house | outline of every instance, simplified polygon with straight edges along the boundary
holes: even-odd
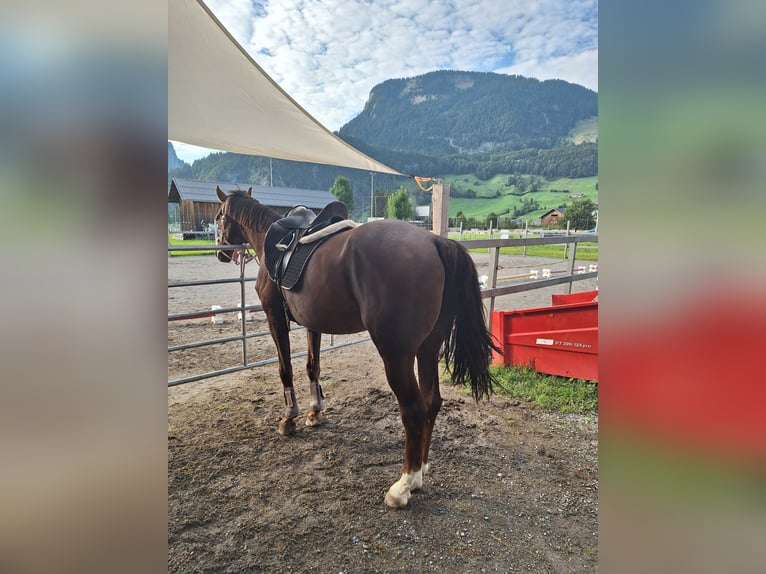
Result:
[[[541,215],[540,220],[540,224],[544,226],[558,226],[560,222],[564,220],[563,212],[557,208],[553,208]]]
[[[180,231],[208,231],[207,225],[213,223],[221,202],[216,194],[216,187],[220,186],[226,194],[239,189],[245,191],[251,186],[253,190],[251,195],[260,202],[280,213],[284,213],[296,205],[303,205],[317,211],[336,199],[329,191],[252,185],[243,183],[225,183],[207,182],[173,178],[168,194],[168,204],[177,204],[177,219],[180,223]]]

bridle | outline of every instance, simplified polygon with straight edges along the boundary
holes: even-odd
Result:
[[[232,245],[229,241],[223,237],[224,223],[226,215],[223,210],[223,205],[219,210],[214,220],[216,223],[216,245]],[[260,266],[260,262],[254,252],[251,255],[250,251],[251,247],[246,243],[244,243],[245,247],[242,251],[241,257],[233,257],[234,251],[227,252],[229,253],[230,260],[234,261],[235,265],[240,265],[240,259],[243,265],[245,265],[254,259]]]

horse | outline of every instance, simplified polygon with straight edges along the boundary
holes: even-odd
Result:
[[[412,492],[422,487],[429,465],[429,452],[434,424],[442,404],[439,387],[439,360],[444,358],[454,384],[469,384],[475,401],[490,396],[495,379],[489,369],[492,350],[499,351],[486,327],[477,272],[469,253],[460,244],[399,220],[384,220],[367,223],[329,237],[308,262],[298,289],[283,290],[270,277],[264,264],[264,242],[267,229],[282,216],[252,197],[252,189],[225,194],[218,186],[216,192],[221,203],[216,219],[216,245],[249,244],[259,264],[255,287],[277,348],[280,378],[283,386],[286,408],[278,430],[283,435],[293,434],[299,413],[293,383],[287,311],[306,330],[308,346],[306,369],[310,384],[310,405],[305,425],[316,426],[323,422],[324,397],[319,383],[321,334],[347,334],[367,331],[382,358],[388,383],[397,399],[405,433],[404,463],[401,477],[388,490],[383,501],[391,508],[407,506]],[[220,262],[237,261],[237,252],[215,250]],[[414,365],[417,358],[417,379]]]

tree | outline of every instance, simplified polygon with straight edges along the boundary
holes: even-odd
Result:
[[[414,214],[414,210],[407,191],[403,186],[400,186],[399,190],[388,198],[387,207],[387,218],[392,219],[409,220],[413,218]]]
[[[569,222],[570,229],[589,229],[595,226],[595,218],[593,214],[595,207],[592,201],[586,198],[574,200],[570,206],[564,211],[564,220]]]
[[[512,216],[515,218],[537,210],[541,208],[539,202],[535,198],[526,198],[517,206],[513,210]]]
[[[353,194],[350,182],[345,176],[337,176],[329,192],[338,200],[345,203],[349,212],[351,212],[353,208]]]

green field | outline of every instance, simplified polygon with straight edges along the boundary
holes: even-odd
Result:
[[[549,245],[541,245],[527,246],[525,255],[533,257],[564,258],[565,250],[564,245],[551,244]],[[598,261],[599,257],[598,243],[594,242],[580,242],[578,246],[575,259],[585,261]],[[521,255],[525,254],[523,246],[516,246],[512,247],[500,247],[500,254]],[[475,234],[464,232],[462,235],[462,240],[475,240],[488,239],[487,234]],[[457,241],[461,239],[459,233],[450,233],[449,238]],[[488,248],[476,248],[468,250],[472,252],[486,252]],[[514,239],[523,237],[523,234],[518,233],[510,234],[510,238]],[[499,239],[499,234],[493,234],[493,239]],[[537,235],[529,235],[532,237],[537,237]]]
[[[209,240],[185,240],[175,239],[170,232],[168,236],[169,246],[188,246],[213,247],[216,242]],[[173,251],[169,252],[171,257],[194,255],[207,255],[216,253],[212,250],[206,249],[199,249],[201,250],[179,251]]]
[[[473,175],[448,175],[444,177],[444,183],[448,183],[463,190],[471,189],[476,192],[477,198],[450,197],[449,217],[455,217],[460,210],[467,217],[483,219],[493,212],[501,217],[512,212],[524,199],[533,198],[543,207],[520,217],[521,220],[533,221],[550,209],[565,204],[569,205],[573,201],[569,196],[573,194],[583,194],[584,198],[591,199],[594,203],[598,203],[597,176],[576,179],[564,178],[548,181],[540,178],[540,186],[538,191],[526,193],[522,196],[511,195],[512,188],[507,186],[508,175],[500,174],[486,181],[480,180]],[[567,190],[567,193],[553,192],[552,189]]]

